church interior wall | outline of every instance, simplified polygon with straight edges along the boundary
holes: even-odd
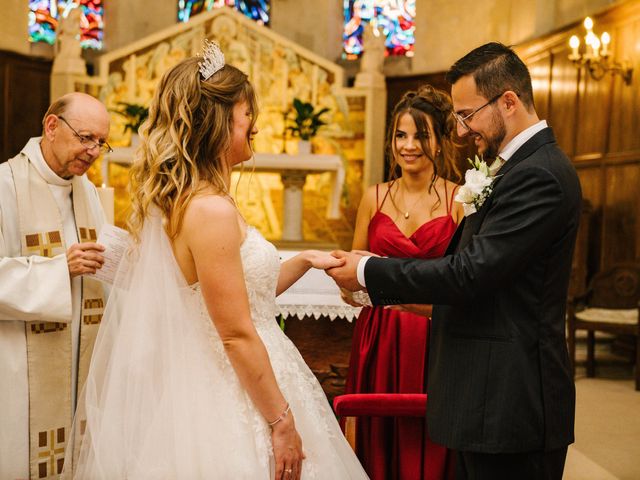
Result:
[[[454,3],[443,0],[417,0],[416,56],[412,59],[388,60],[385,69],[390,101],[394,98],[392,90],[406,88],[409,83],[393,82],[394,78],[407,77],[407,81],[416,83],[425,78],[436,79],[457,58],[473,47],[492,39],[519,45],[534,75],[538,107],[543,117],[549,118],[561,145],[577,165],[586,197],[593,207],[594,215],[591,245],[598,245],[597,252],[590,254],[594,271],[613,262],[640,257],[640,227],[637,192],[627,185],[636,185],[640,179],[640,146],[638,136],[631,134],[640,128],[640,97],[638,83],[640,68],[635,39],[640,28],[639,1],[583,0],[496,0],[489,2],[463,0]],[[43,105],[48,104],[46,76],[52,54],[51,46],[26,42],[28,1],[24,0],[3,0],[7,5],[0,19],[0,50],[7,52],[0,56],[2,92],[10,92],[3,100],[1,132],[3,161],[23,142],[22,137],[38,134]],[[323,57],[336,62],[340,56],[340,40],[342,5],[341,0],[273,0],[272,29],[312,50]],[[610,28],[617,55],[625,55],[633,61],[635,69],[632,86],[623,85],[619,79],[607,78],[599,82],[580,75],[567,59],[569,30],[581,35],[579,22],[586,14],[595,15],[599,31]],[[109,0],[106,16],[106,50],[114,49],[169,25],[175,24],[176,12],[175,2]],[[37,98],[35,102],[27,102],[25,98]],[[35,66],[27,66],[31,57]],[[549,37],[558,39],[549,44]]]
[[[416,54],[412,59],[388,58],[385,65],[386,76],[413,75],[445,70],[453,60],[476,46],[491,40],[496,40],[511,44],[518,44],[558,29],[611,5],[624,2],[608,0],[495,0],[491,1],[463,0],[452,2],[445,0],[416,0]],[[342,0],[272,0],[272,12],[271,29],[331,61],[339,62],[355,76],[357,62],[341,62]],[[136,0],[110,0],[106,2],[105,23],[105,52],[115,49],[176,23],[177,10],[176,1]],[[32,44],[26,41],[28,0],[4,0],[3,14],[0,18],[0,49],[33,56],[53,58],[53,47],[42,44]],[[84,56],[91,63],[99,53],[85,51]]]

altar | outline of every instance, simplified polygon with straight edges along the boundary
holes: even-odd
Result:
[[[307,175],[328,172],[331,178],[331,187],[326,214],[328,219],[335,219],[340,217],[340,200],[345,180],[345,170],[342,159],[339,155],[317,154],[298,154],[294,155],[283,153],[278,154],[260,153],[255,153],[254,157],[235,169],[254,170],[256,172],[279,173],[283,186],[282,216],[283,220],[282,236],[278,244],[292,248],[300,248],[306,243],[303,234],[303,189]],[[103,186],[109,187],[109,164],[115,164],[129,167],[132,163],[136,147],[120,147],[114,149],[111,153],[105,154],[102,160],[102,170]]]

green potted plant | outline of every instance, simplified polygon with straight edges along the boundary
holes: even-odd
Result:
[[[297,98],[294,98],[293,105],[295,116],[293,119],[293,125],[287,127],[294,137],[298,137],[300,140],[298,145],[299,149],[299,153],[310,153],[310,140],[316,135],[319,128],[327,124],[320,117],[330,110],[326,107],[316,112],[314,106],[308,102],[304,102]]]
[[[124,102],[117,102],[122,107],[117,110],[113,110],[114,112],[126,118],[127,122],[125,124],[125,133],[130,129],[132,136],[132,147],[137,141],[138,131],[143,122],[148,118],[148,107],[140,104]]]

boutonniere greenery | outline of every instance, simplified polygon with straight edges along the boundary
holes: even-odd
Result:
[[[474,159],[468,159],[472,167],[465,172],[465,183],[459,188],[454,200],[463,204],[464,213],[465,217],[477,212],[484,203],[493,190],[492,185],[495,177],[490,174],[490,170],[486,162],[476,155]]]

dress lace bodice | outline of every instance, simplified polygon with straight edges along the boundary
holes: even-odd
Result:
[[[251,316],[256,324],[267,322],[272,323],[278,312],[275,300],[275,295],[280,268],[280,258],[274,245],[264,239],[256,228],[249,226],[244,240],[241,246],[241,257],[246,287],[250,305]],[[200,284],[196,283],[189,288],[195,293],[197,298],[201,298]]]
[[[254,227],[248,227],[245,239],[241,247],[241,256],[251,311],[251,315],[255,322],[267,321],[272,322],[277,315],[277,308],[275,300],[275,295],[280,268],[280,258],[274,245],[264,239]]]

